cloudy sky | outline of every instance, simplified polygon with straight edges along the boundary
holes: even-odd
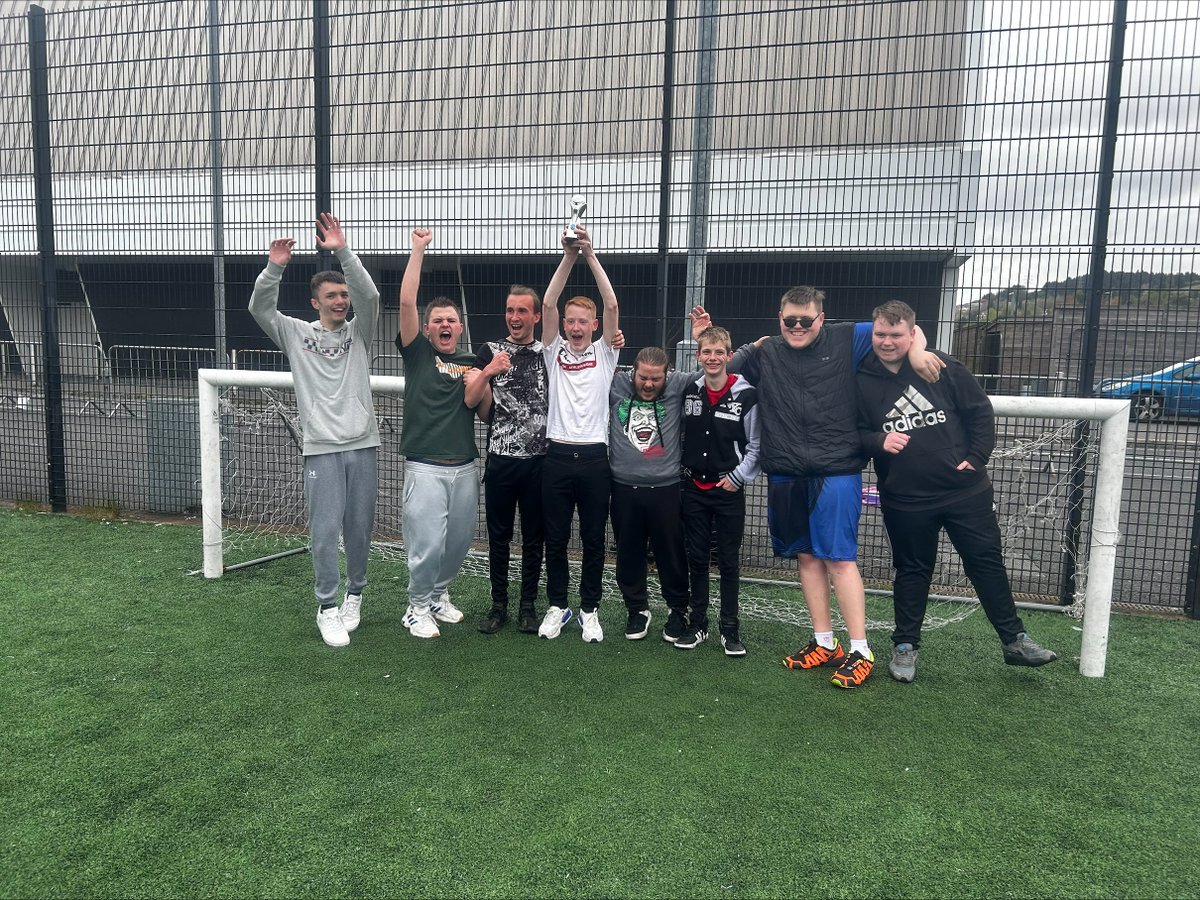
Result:
[[[970,143],[982,152],[976,254],[963,270],[964,299],[970,299],[972,285],[982,290],[1018,283],[1034,286],[1087,272],[1111,29],[1111,2],[1026,2],[979,3],[978,13],[985,38],[978,43],[979,71],[974,86],[976,113],[969,127]],[[1132,0],[1129,6],[1109,240],[1108,270],[1196,271],[1200,220],[1200,184],[1197,180],[1197,138],[1200,131],[1200,3],[1195,0]]]

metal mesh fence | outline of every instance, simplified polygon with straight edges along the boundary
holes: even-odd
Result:
[[[309,250],[315,212],[334,209],[384,295],[374,372],[396,375],[397,292],[413,226],[433,228],[421,299],[445,293],[463,302],[472,344],[504,336],[503,301],[509,283],[546,286],[571,194],[586,195],[589,227],[619,295],[629,363],[638,347],[683,341],[686,309],[701,300],[739,342],[775,331],[779,296],[795,283],[823,287],[831,320],[863,320],[885,299],[907,301],[934,343],[967,362],[991,393],[1129,396],[1134,400],[1116,600],[1196,613],[1199,368],[1166,369],[1200,356],[1199,205],[1196,200],[1200,2],[1054,3],[975,0],[607,0],[591,3],[222,1],[207,3],[45,4],[46,13],[1,17],[0,196],[8,217],[0,263],[0,498],[50,505],[57,454],[66,503],[170,514],[194,513],[191,468],[194,374],[199,366],[278,369],[287,365],[245,310],[270,239],[289,234]],[[306,280],[326,263],[306,251],[286,270],[281,311],[310,318]],[[38,45],[44,50],[45,140],[37,140]],[[869,553],[867,577],[888,580],[886,552]],[[567,290],[588,294],[591,281],[581,272]],[[882,539],[865,524],[864,547]]]

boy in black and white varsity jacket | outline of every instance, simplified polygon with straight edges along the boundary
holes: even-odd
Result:
[[[721,597],[719,632],[726,656],[744,656],[747,650],[740,640],[738,614],[740,559],[745,517],[744,486],[758,476],[759,432],[756,389],[741,376],[728,373],[727,364],[732,352],[730,336],[724,328],[710,327],[699,333],[697,357],[704,374],[688,385],[683,398],[682,511],[690,577],[691,608],[688,635],[674,644],[681,649],[692,649],[707,638],[708,624],[710,538],[715,527]]]

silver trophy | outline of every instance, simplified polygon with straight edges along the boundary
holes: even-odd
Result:
[[[571,218],[566,227],[565,232],[566,236],[569,241],[574,241],[578,239],[576,230],[587,209],[587,204],[585,199],[580,193],[572,196],[570,200],[571,212]]]

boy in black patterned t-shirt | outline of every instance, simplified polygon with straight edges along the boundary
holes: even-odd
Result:
[[[513,284],[507,296],[505,318],[510,332],[505,340],[485,343],[478,351],[474,365],[483,374],[466,391],[466,404],[482,398],[490,381],[493,402],[484,483],[486,524],[488,529],[492,606],[477,628],[486,635],[498,632],[508,621],[508,577],[515,516],[520,511],[522,546],[518,631],[536,634],[539,626],[536,604],[543,554],[542,465],[546,452],[547,382],[542,343],[533,337],[533,328],[541,319],[541,299],[532,288]]]

